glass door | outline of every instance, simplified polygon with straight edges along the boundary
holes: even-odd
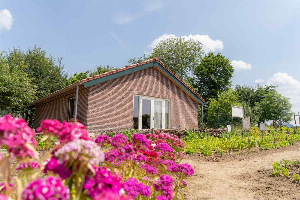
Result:
[[[158,100],[154,100],[154,128],[158,129],[162,129],[162,103],[164,101]]]
[[[154,128],[157,129],[161,129],[170,128],[170,123],[169,102],[170,101],[161,99],[149,97],[139,96],[134,96],[133,101],[134,99],[133,105],[134,109],[133,110],[133,118],[134,128],[138,128],[138,130],[145,129],[150,129]]]

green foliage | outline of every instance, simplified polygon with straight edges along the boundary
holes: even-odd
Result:
[[[207,114],[207,121],[209,126],[214,126],[217,121],[217,115],[218,113],[222,113],[223,114],[218,117],[226,117],[226,114],[230,116],[231,116],[231,105],[236,106],[241,106],[241,103],[239,102],[238,95],[235,90],[229,89],[228,90],[222,93],[218,93],[217,98],[210,98],[208,104],[208,106],[206,110]]]
[[[42,151],[46,151],[51,149],[56,144],[54,143],[58,142],[58,139],[57,138],[53,136],[49,136],[49,137],[46,135],[36,135],[35,138],[36,142],[37,140],[37,145],[36,150]]]
[[[287,122],[291,121],[292,119],[293,113],[292,115],[291,109],[292,105],[289,103],[288,98],[283,96],[276,91],[270,91],[261,102],[262,113],[260,121],[264,121],[271,120]]]
[[[203,133],[188,132],[184,140],[185,148],[185,152],[189,154],[194,153],[199,153],[208,156],[215,154],[221,155],[227,152],[234,151],[239,151],[242,149],[259,148],[264,150],[276,148],[293,145],[296,142],[300,142],[300,133],[298,130],[292,134],[286,134],[285,130],[279,131],[272,130],[265,132],[263,138],[257,128],[252,128],[250,132],[244,133],[236,131],[230,133],[223,133],[221,137],[216,137]],[[287,163],[290,165],[295,165],[298,163]]]
[[[294,181],[299,182],[300,180],[300,176],[298,174],[294,174],[293,172]]]
[[[9,112],[13,114],[15,110],[22,110],[23,106],[33,101],[35,98],[36,87],[33,85],[33,81],[25,71],[26,67],[27,67],[25,63],[20,61],[19,64],[11,65],[8,60],[9,59],[2,54],[0,56],[0,97],[1,95],[0,102],[0,110]]]
[[[129,142],[132,142],[132,139],[131,139],[135,133],[138,133],[140,131],[133,129],[123,129],[121,133],[127,137]]]
[[[280,176],[282,167],[281,167],[280,163],[276,162],[275,162],[272,164],[273,170],[271,173],[272,176]]]
[[[35,97],[39,98],[43,97],[48,94],[62,88],[62,87],[66,86],[67,80],[67,74],[63,70],[62,58],[55,58],[51,55],[47,56],[45,50],[43,50],[39,47],[34,46],[31,50],[31,47],[26,53],[20,50],[15,48],[4,54],[10,66],[14,66],[24,64],[24,70],[32,80],[33,85],[36,86],[36,92]]]
[[[253,123],[264,122],[270,120],[285,122],[290,122],[292,115],[291,109],[291,105],[286,97],[282,96],[276,91],[276,87],[272,86],[258,86],[254,87],[242,86],[237,85],[235,89],[239,96],[239,101],[245,106],[246,110],[246,114],[251,117],[251,122]]]
[[[272,164],[273,170],[271,172],[271,176],[278,176],[282,175],[288,178],[289,178],[289,169],[290,169],[295,166],[299,166],[300,162],[298,161],[294,161],[284,160],[283,158],[283,160],[279,162],[275,162]],[[295,180],[299,178],[300,177],[296,174],[293,174]]]
[[[34,108],[28,107],[28,104],[35,100],[43,97],[48,94],[53,92],[66,86],[67,82],[67,75],[63,70],[62,58],[55,58],[50,55],[46,55],[46,52],[39,47],[34,46],[34,47],[25,52],[18,48],[14,48],[6,52],[2,52],[0,58],[0,92],[1,96],[0,103],[1,104],[0,113],[2,115],[9,113],[15,116],[20,116],[26,119],[29,123],[30,126],[34,119]]]
[[[106,66],[99,65],[96,69],[92,70],[85,71],[85,72],[76,73],[69,78],[68,80],[68,84],[71,84],[86,78],[88,77],[92,77],[92,76],[101,74],[112,70],[117,69],[108,65]]]
[[[185,80],[192,75],[196,66],[200,64],[202,57],[204,53],[202,49],[202,44],[198,41],[191,39],[187,40],[183,38],[167,38],[169,39],[162,40],[153,50],[149,57],[144,56],[139,58],[134,58],[129,60],[129,63],[135,63],[140,62],[149,58],[157,57],[169,68],[177,75],[182,79]]]
[[[219,53],[215,55],[214,53],[209,53],[201,60],[200,64],[196,66],[194,73],[196,77],[195,82],[195,86],[198,90],[198,92],[206,101],[210,98],[217,98],[218,94],[227,90],[231,85],[231,79],[233,75],[234,70],[231,64],[229,59]]]

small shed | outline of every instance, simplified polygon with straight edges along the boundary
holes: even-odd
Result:
[[[200,96],[160,61],[156,57],[143,62],[131,65],[81,80],[66,87],[50,94],[34,102],[35,110],[35,118],[34,127],[37,128],[43,119],[56,119],[60,121],[68,121],[72,118],[79,119],[82,124],[86,125],[88,132],[97,133],[107,131],[119,131],[123,129],[169,129],[198,128],[198,105],[205,102],[201,96]]]

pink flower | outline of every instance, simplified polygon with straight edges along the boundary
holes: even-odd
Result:
[[[125,145],[128,144],[128,138],[122,134],[118,134],[114,136],[113,136],[111,140],[112,140],[111,146],[116,147],[120,147]]]
[[[13,157],[22,158],[29,157],[33,157],[35,156],[35,152],[33,152],[29,147],[28,149],[28,145],[30,145],[34,147],[36,146],[36,142],[34,138],[35,134],[35,132],[29,127],[24,119],[17,118],[13,118],[9,115],[5,115],[4,117],[0,117],[0,147],[3,145],[7,145],[8,149],[8,151]]]
[[[124,182],[123,187],[126,193],[133,198],[135,198],[140,195],[143,196],[150,197],[151,195],[151,191],[150,187],[141,183],[138,183],[136,179],[130,177]]]
[[[105,135],[98,135],[95,140],[95,142],[101,146],[105,144],[111,144],[111,140],[110,137],[109,137]]]
[[[98,194],[110,193],[115,194],[112,196],[119,196],[120,191],[122,187],[121,178],[115,174],[113,175],[104,167],[97,167],[99,168],[95,168],[96,175],[91,177],[87,176],[86,175],[85,181],[83,187],[92,198],[99,197]]]
[[[36,162],[30,162],[26,163],[20,163],[20,164],[16,169],[16,170],[27,169],[39,169],[40,167],[40,165]]]
[[[22,191],[21,198],[22,200],[43,199],[51,199],[64,200],[68,200],[70,195],[69,194],[69,189],[66,187],[64,187],[60,179],[55,177],[50,176],[45,179],[38,179],[28,184],[24,190]]]
[[[88,133],[85,129],[85,127],[83,124],[79,123],[73,124],[75,123],[69,123],[65,121],[61,123],[55,119],[54,120],[48,119],[42,121],[41,126],[36,130],[39,132],[43,132],[46,134],[54,135],[60,138],[60,142],[62,143],[66,143],[74,140],[75,139],[90,140]]]

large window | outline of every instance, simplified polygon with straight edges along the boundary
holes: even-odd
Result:
[[[142,96],[134,96],[133,101],[133,109],[134,107],[133,114],[133,127],[140,130],[143,129],[149,129],[153,128],[158,129],[165,129],[170,128],[170,104],[169,100],[155,98]]]

